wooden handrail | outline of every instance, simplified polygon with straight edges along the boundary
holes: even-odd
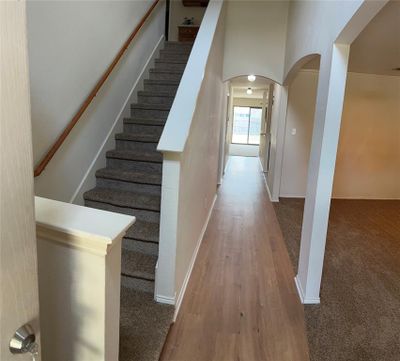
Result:
[[[94,99],[98,92],[122,57],[124,53],[151,14],[154,9],[161,0],[155,0],[154,2],[122,46],[113,61],[109,66],[80,107],[74,116],[52,146],[39,163],[34,170],[34,177],[39,176],[43,171],[55,154],[85,111]]]

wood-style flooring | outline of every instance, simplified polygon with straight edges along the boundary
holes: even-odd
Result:
[[[304,322],[304,313],[295,289],[293,270],[272,205],[268,198],[258,158],[242,157],[230,157],[224,180],[218,191],[218,198],[202,243],[176,323],[172,326],[160,360],[165,361],[297,361],[310,360]]]

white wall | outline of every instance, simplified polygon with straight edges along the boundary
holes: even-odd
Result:
[[[347,83],[336,166],[333,193],[334,198],[353,198],[370,199],[400,198],[400,77],[373,75],[369,74],[349,73]],[[301,71],[296,77],[290,87],[285,135],[284,154],[280,196],[285,197],[304,197],[306,191],[308,166],[314,117],[315,101],[317,91],[318,71]],[[296,135],[292,135],[292,129],[297,129]]]
[[[305,192],[307,184],[307,176],[312,134],[314,121],[315,102],[317,89],[318,75],[318,71],[300,71],[289,88],[288,103],[286,119],[284,146],[280,192],[280,197],[305,197]]]
[[[329,61],[332,50],[332,46],[347,23],[360,7],[364,0],[336,1],[301,1],[291,1],[289,9],[287,35],[286,44],[284,79],[300,59],[311,54],[319,54],[323,55],[324,61]],[[298,70],[302,67],[301,65],[294,70]]]
[[[242,75],[254,74],[268,78],[278,82],[282,82],[285,47],[287,16],[289,3],[288,1],[227,1],[227,8],[223,78],[225,80]]]
[[[182,25],[185,17],[189,18],[194,17],[194,24],[200,25],[204,15],[206,7],[191,7],[183,6],[182,0],[171,0],[170,5],[169,30],[169,41],[178,41],[178,25]]]
[[[284,136],[286,119],[288,92],[287,88],[278,84],[275,84],[273,90],[273,102],[271,112],[270,143],[269,168],[267,175],[267,183],[272,202],[273,201],[279,201],[280,187],[282,167],[283,158]]]
[[[37,163],[62,131],[113,59],[124,42],[150,6],[151,1],[92,1],[88,2],[64,1],[57,2],[43,1],[32,1],[27,3],[28,22],[29,58],[31,78],[32,117],[34,162]],[[118,116],[122,110],[131,90],[164,32],[165,4],[161,3],[157,8],[91,105],[43,173],[35,179],[36,194],[50,198],[66,201],[73,201],[86,174],[103,143],[108,139],[108,134],[115,124],[117,130],[121,128]]]

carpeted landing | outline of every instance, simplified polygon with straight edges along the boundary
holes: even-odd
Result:
[[[306,323],[312,361],[400,361],[400,201],[379,201],[333,200],[331,208],[321,292],[321,305],[305,306]],[[274,207],[296,272],[297,266],[304,200],[296,199],[281,199]]]
[[[120,361],[153,361],[158,360],[172,321],[174,311],[174,307],[157,303],[153,299],[153,294],[139,291],[125,287],[121,287],[120,331]]]

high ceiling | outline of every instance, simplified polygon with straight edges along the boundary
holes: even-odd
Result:
[[[400,71],[392,70],[395,68],[400,68],[400,1],[396,0],[392,0],[385,5],[381,11],[377,14],[356,39],[351,46],[349,64],[349,70],[353,72],[368,73],[384,75],[400,75]]]
[[[262,99],[263,97],[263,93],[268,87],[272,83],[269,79],[257,76],[255,82],[250,82],[247,78],[247,76],[241,76],[231,80],[231,85],[233,88],[234,97]],[[253,94],[249,95],[246,92],[248,88],[252,88]]]
[[[350,72],[364,73],[382,75],[389,75],[400,76],[400,71],[392,69],[400,67],[400,0],[390,0],[382,9],[371,21],[364,29],[351,45],[350,51],[349,66],[348,68]],[[319,57],[306,64],[304,68],[311,69],[319,69]]]

